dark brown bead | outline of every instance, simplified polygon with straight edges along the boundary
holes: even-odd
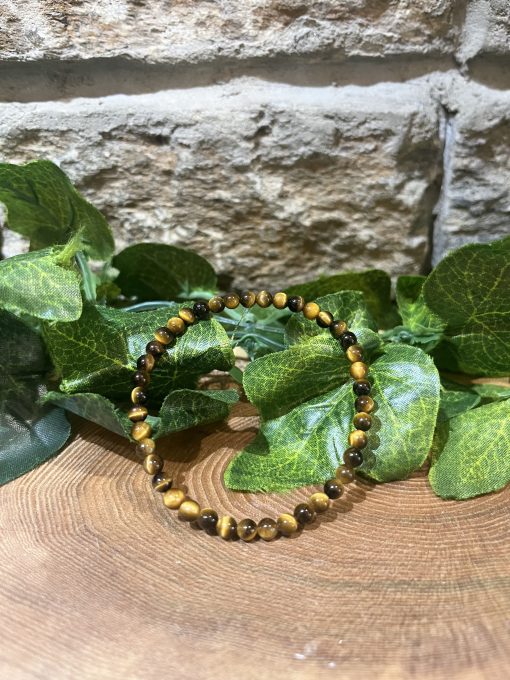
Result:
[[[218,521],[218,516],[217,512],[210,508],[203,508],[200,512],[197,522],[200,527],[208,533],[212,534],[216,534],[216,528]]]
[[[288,298],[287,305],[288,309],[293,312],[301,312],[305,305],[305,301],[302,296],[296,295],[298,296],[292,296]]]
[[[250,308],[254,306],[256,302],[256,294],[252,291],[246,291],[241,294],[240,298],[240,302],[242,306],[246,308]]]
[[[219,536],[225,540],[233,539],[237,537],[237,523],[233,517],[229,516],[222,516],[218,521],[216,527],[216,531]]]
[[[270,306],[272,302],[272,297],[271,293],[268,292],[263,290],[258,293],[256,297],[256,301],[259,306],[263,308],[266,308]]]
[[[172,344],[175,340],[175,336],[171,333],[169,329],[165,327],[160,327],[154,332],[155,339],[163,345],[167,346]]]
[[[363,359],[363,348],[359,344],[355,344],[348,347],[346,351],[346,355],[349,361],[353,362],[362,361]]]
[[[351,346],[357,343],[357,338],[355,334],[349,331],[347,331],[341,335],[340,340],[341,345],[344,350],[346,350]]]
[[[240,303],[240,299],[238,295],[235,293],[229,293],[225,295],[224,294],[223,298],[225,306],[229,309],[234,309],[238,307]]]
[[[200,320],[207,320],[209,317],[209,308],[207,302],[203,301],[197,301],[193,307],[193,313],[196,318]]]
[[[162,356],[165,352],[165,347],[160,341],[154,340],[147,344],[146,349],[146,353],[153,355],[156,359]]]
[[[348,439],[350,446],[360,449],[364,448],[368,442],[367,436],[365,432],[361,430],[353,430],[349,435]]]
[[[366,395],[362,395],[356,398],[355,405],[355,409],[359,412],[371,413],[375,408],[375,404],[373,400],[370,396]]]
[[[295,506],[294,512],[294,516],[299,524],[303,525],[308,524],[314,521],[316,517],[316,513],[308,503],[301,503]]]
[[[330,479],[325,482],[324,487],[324,493],[331,499],[338,499],[343,493],[343,487],[341,482],[337,479]]]
[[[222,312],[225,308],[225,303],[222,297],[218,296],[215,296],[208,301],[208,306],[210,311],[214,313],[218,313]]]
[[[137,369],[144,370],[150,373],[153,369],[155,365],[155,361],[154,357],[150,354],[144,354],[138,358],[137,363]]]
[[[359,412],[354,416],[353,421],[354,426],[358,429],[364,431],[368,431],[372,424],[372,420],[371,416],[367,413],[363,412]]]
[[[363,455],[361,451],[353,447],[350,447],[344,452],[343,457],[344,463],[348,466],[354,468],[360,466],[363,462]]]
[[[144,458],[143,465],[145,472],[152,476],[158,473],[162,470],[163,466],[163,459],[157,454],[153,453],[148,455]]]
[[[256,537],[257,533],[257,524],[251,519],[247,518],[240,521],[237,526],[237,534],[243,541],[248,542],[252,540]]]
[[[287,307],[288,299],[288,295],[284,292],[278,292],[273,295],[273,306],[277,309],[283,309]]]
[[[370,394],[371,390],[371,385],[369,381],[365,379],[360,380],[356,380],[353,384],[353,389],[356,395],[360,396],[362,395],[366,395]]]
[[[344,465],[337,468],[336,472],[336,476],[339,481],[343,484],[348,484],[355,480],[355,475],[354,470],[350,467]]]
[[[164,472],[160,471],[152,477],[152,485],[155,490],[162,493],[168,491],[172,485],[172,481]]]
[[[193,310],[188,307],[184,307],[179,310],[178,315],[184,322],[187,326],[194,324],[196,320]]]
[[[134,405],[136,406],[131,407],[127,413],[128,417],[132,422],[136,422],[143,421],[148,417],[148,411],[146,407],[138,405]]]
[[[174,316],[169,319],[168,320],[166,325],[170,332],[176,336],[180,336],[185,332],[186,328],[186,324],[184,320],[178,316]]]
[[[270,518],[264,518],[259,521],[257,528],[257,532],[260,537],[265,541],[269,541],[274,539],[278,535],[278,530],[276,521]]]
[[[150,376],[146,371],[140,370],[134,373],[133,378],[133,383],[142,387],[147,386],[150,382]]]
[[[322,309],[316,317],[316,322],[320,327],[324,328],[328,328],[333,322],[333,317],[331,313]]]
[[[131,400],[133,404],[145,404],[148,398],[147,395],[140,386],[136,386],[131,393]]]
[[[339,320],[334,320],[330,327],[330,331],[332,336],[336,339],[338,339],[345,333],[347,329],[347,325],[345,321]]]

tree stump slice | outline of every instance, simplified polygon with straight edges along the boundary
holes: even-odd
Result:
[[[510,628],[509,489],[465,502],[444,502],[433,495],[423,471],[407,481],[375,486],[361,481],[300,536],[267,543],[224,542],[178,520],[176,512],[167,510],[134,456],[133,445],[97,426],[75,418],[73,440],[58,457],[0,489],[1,517],[0,603],[1,617],[0,677],[10,680],[34,678],[85,680],[187,678],[194,680],[339,678],[343,680],[460,679],[508,679],[510,664]],[[305,498],[307,490],[274,495],[226,492],[221,475],[231,457],[253,437],[259,422],[250,404],[239,403],[227,422],[179,433],[162,441],[162,449],[178,483],[185,482],[194,499],[239,518],[274,516]]]

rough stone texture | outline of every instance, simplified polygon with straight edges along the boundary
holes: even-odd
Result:
[[[396,96],[391,87],[308,88],[264,84],[243,80],[227,86],[136,97],[112,97],[96,101],[76,100],[71,103],[0,105],[0,152],[4,158],[17,162],[44,155],[59,162],[86,194],[104,211],[119,236],[119,246],[146,238],[192,247],[211,259],[221,272],[234,275],[238,283],[295,281],[344,268],[379,266],[393,273],[420,269],[426,260],[432,208],[438,197],[441,146],[436,105],[418,84],[402,86]]]
[[[465,2],[461,0],[376,0],[265,0],[244,0],[240,2],[220,0],[101,0],[96,2],[49,0],[27,0],[23,3],[3,2],[0,15],[4,28],[0,33],[0,58],[20,60],[56,59],[71,60],[99,57],[128,57],[154,63],[195,62],[229,58],[235,59],[286,54],[315,54],[326,56],[333,51],[343,55],[443,54],[453,52],[459,32],[459,22]]]

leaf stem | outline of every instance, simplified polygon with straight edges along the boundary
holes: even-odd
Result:
[[[96,288],[93,275],[88,265],[88,261],[83,251],[77,251],[74,255],[82,276],[82,285],[86,301],[96,302]]]

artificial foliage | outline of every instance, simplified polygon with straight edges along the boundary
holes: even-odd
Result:
[[[215,269],[197,252],[151,242],[133,245],[114,255],[114,238],[104,216],[78,193],[64,173],[50,161],[36,161],[23,166],[0,164],[0,200],[7,218],[5,226],[30,240],[29,252],[0,261],[0,483],[8,482],[57,454],[71,434],[66,412],[75,413],[129,439],[131,426],[125,414],[135,361],[156,329],[180,307],[219,292]],[[404,479],[427,463],[431,486],[440,497],[462,499],[498,490],[510,482],[510,330],[510,237],[492,243],[467,245],[447,255],[427,276],[397,277],[393,299],[391,278],[383,271],[341,272],[286,287],[285,291],[313,299],[349,324],[367,351],[378,409],[361,473],[378,482]],[[280,491],[325,480],[340,462],[354,412],[348,365],[336,340],[314,323],[285,310],[236,308],[192,327],[165,355],[152,375],[150,421],[157,439],[186,428],[224,420],[242,392],[260,413],[260,432],[230,462],[223,481],[233,490]],[[230,372],[239,389],[203,389],[199,377],[215,370]],[[233,348],[240,345],[252,359],[243,374],[236,368]],[[501,378],[496,384],[473,378]]]

